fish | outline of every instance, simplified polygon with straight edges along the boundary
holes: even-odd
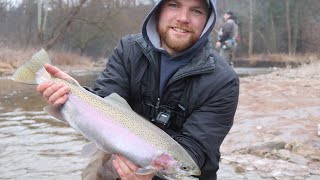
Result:
[[[132,110],[127,101],[117,94],[113,93],[103,98],[98,96],[82,87],[77,81],[73,79],[65,80],[52,76],[45,70],[44,65],[51,62],[48,53],[43,49],[33,55],[30,60],[17,68],[11,79],[14,81],[27,84],[39,84],[45,82],[51,82],[63,84],[69,88],[68,100],[61,107],[55,107],[48,104],[43,110],[55,118],[66,123],[91,142],[98,149],[106,153],[122,155],[132,162],[141,167],[134,172],[137,174],[150,174],[152,173],[161,178],[168,179],[197,179],[201,174],[201,170],[192,158],[184,148],[170,136],[158,127]]]

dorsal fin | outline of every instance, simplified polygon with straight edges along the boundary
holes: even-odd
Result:
[[[132,110],[132,109],[125,99],[121,97],[121,96],[116,93],[113,93],[108,96],[104,97],[105,100],[108,101],[113,104],[116,104],[125,108],[128,109]]]

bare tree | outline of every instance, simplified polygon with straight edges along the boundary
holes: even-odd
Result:
[[[86,1],[87,0],[80,0],[79,4],[73,8],[72,12],[70,13],[69,17],[67,17],[64,23],[59,30],[57,34],[48,41],[45,45],[45,49],[49,50],[50,49],[54,46],[57,42],[66,32],[74,20],[75,16],[78,14],[81,9],[81,8]]]
[[[285,13],[286,21],[287,33],[288,43],[287,41],[288,47],[288,51],[289,55],[292,55],[293,54],[292,39],[292,31],[290,19],[290,1],[288,0],[284,0],[285,6]]]
[[[255,0],[249,0],[249,36],[248,40],[249,38],[248,47],[248,55],[249,57],[252,56],[253,52],[253,13],[254,3],[253,1]]]
[[[38,36],[37,34],[39,44],[43,44],[44,38],[44,33],[46,29],[46,25],[48,12],[48,1],[38,0],[37,2],[38,8],[37,13],[38,11],[38,19],[37,28]],[[42,17],[42,13],[44,10],[44,14]]]

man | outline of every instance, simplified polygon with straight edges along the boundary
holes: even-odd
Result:
[[[225,13],[224,14],[223,18],[225,23],[223,25],[219,32],[218,37],[218,41],[216,42],[216,46],[219,50],[219,54],[232,66],[233,66],[234,53],[237,45],[238,31],[238,25],[235,17],[233,12],[229,11]]]
[[[239,80],[232,68],[222,59],[214,53],[209,35],[215,23],[216,17],[215,0],[163,0],[158,2],[145,19],[142,29],[142,34],[129,35],[122,38],[110,57],[104,70],[97,79],[94,88],[89,90],[103,98],[114,92],[125,98],[134,111],[150,120],[161,128],[185,148],[201,169],[200,180],[211,180],[216,179],[216,173],[219,168],[218,164],[220,156],[219,149],[222,142],[232,126],[239,95]],[[63,86],[50,83],[39,84],[37,88],[51,105],[60,106],[67,100],[68,89]],[[151,179],[153,175],[140,176],[133,173],[138,167],[121,156],[117,156],[112,162],[121,179]],[[51,65],[46,65],[47,71],[54,76],[65,79],[72,78]]]

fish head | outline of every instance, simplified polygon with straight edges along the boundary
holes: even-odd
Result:
[[[199,176],[201,175],[201,171],[200,170],[196,164],[189,164],[185,162],[181,162],[177,161],[173,167],[174,169],[169,175],[174,179],[193,179],[199,179],[193,176]]]
[[[200,176],[201,172],[198,166],[193,162],[190,163],[181,161],[176,159],[170,155],[166,153],[161,154],[161,155],[154,159],[153,164],[153,165],[157,170],[157,174],[165,178],[166,179],[199,179],[195,177],[192,176]]]

